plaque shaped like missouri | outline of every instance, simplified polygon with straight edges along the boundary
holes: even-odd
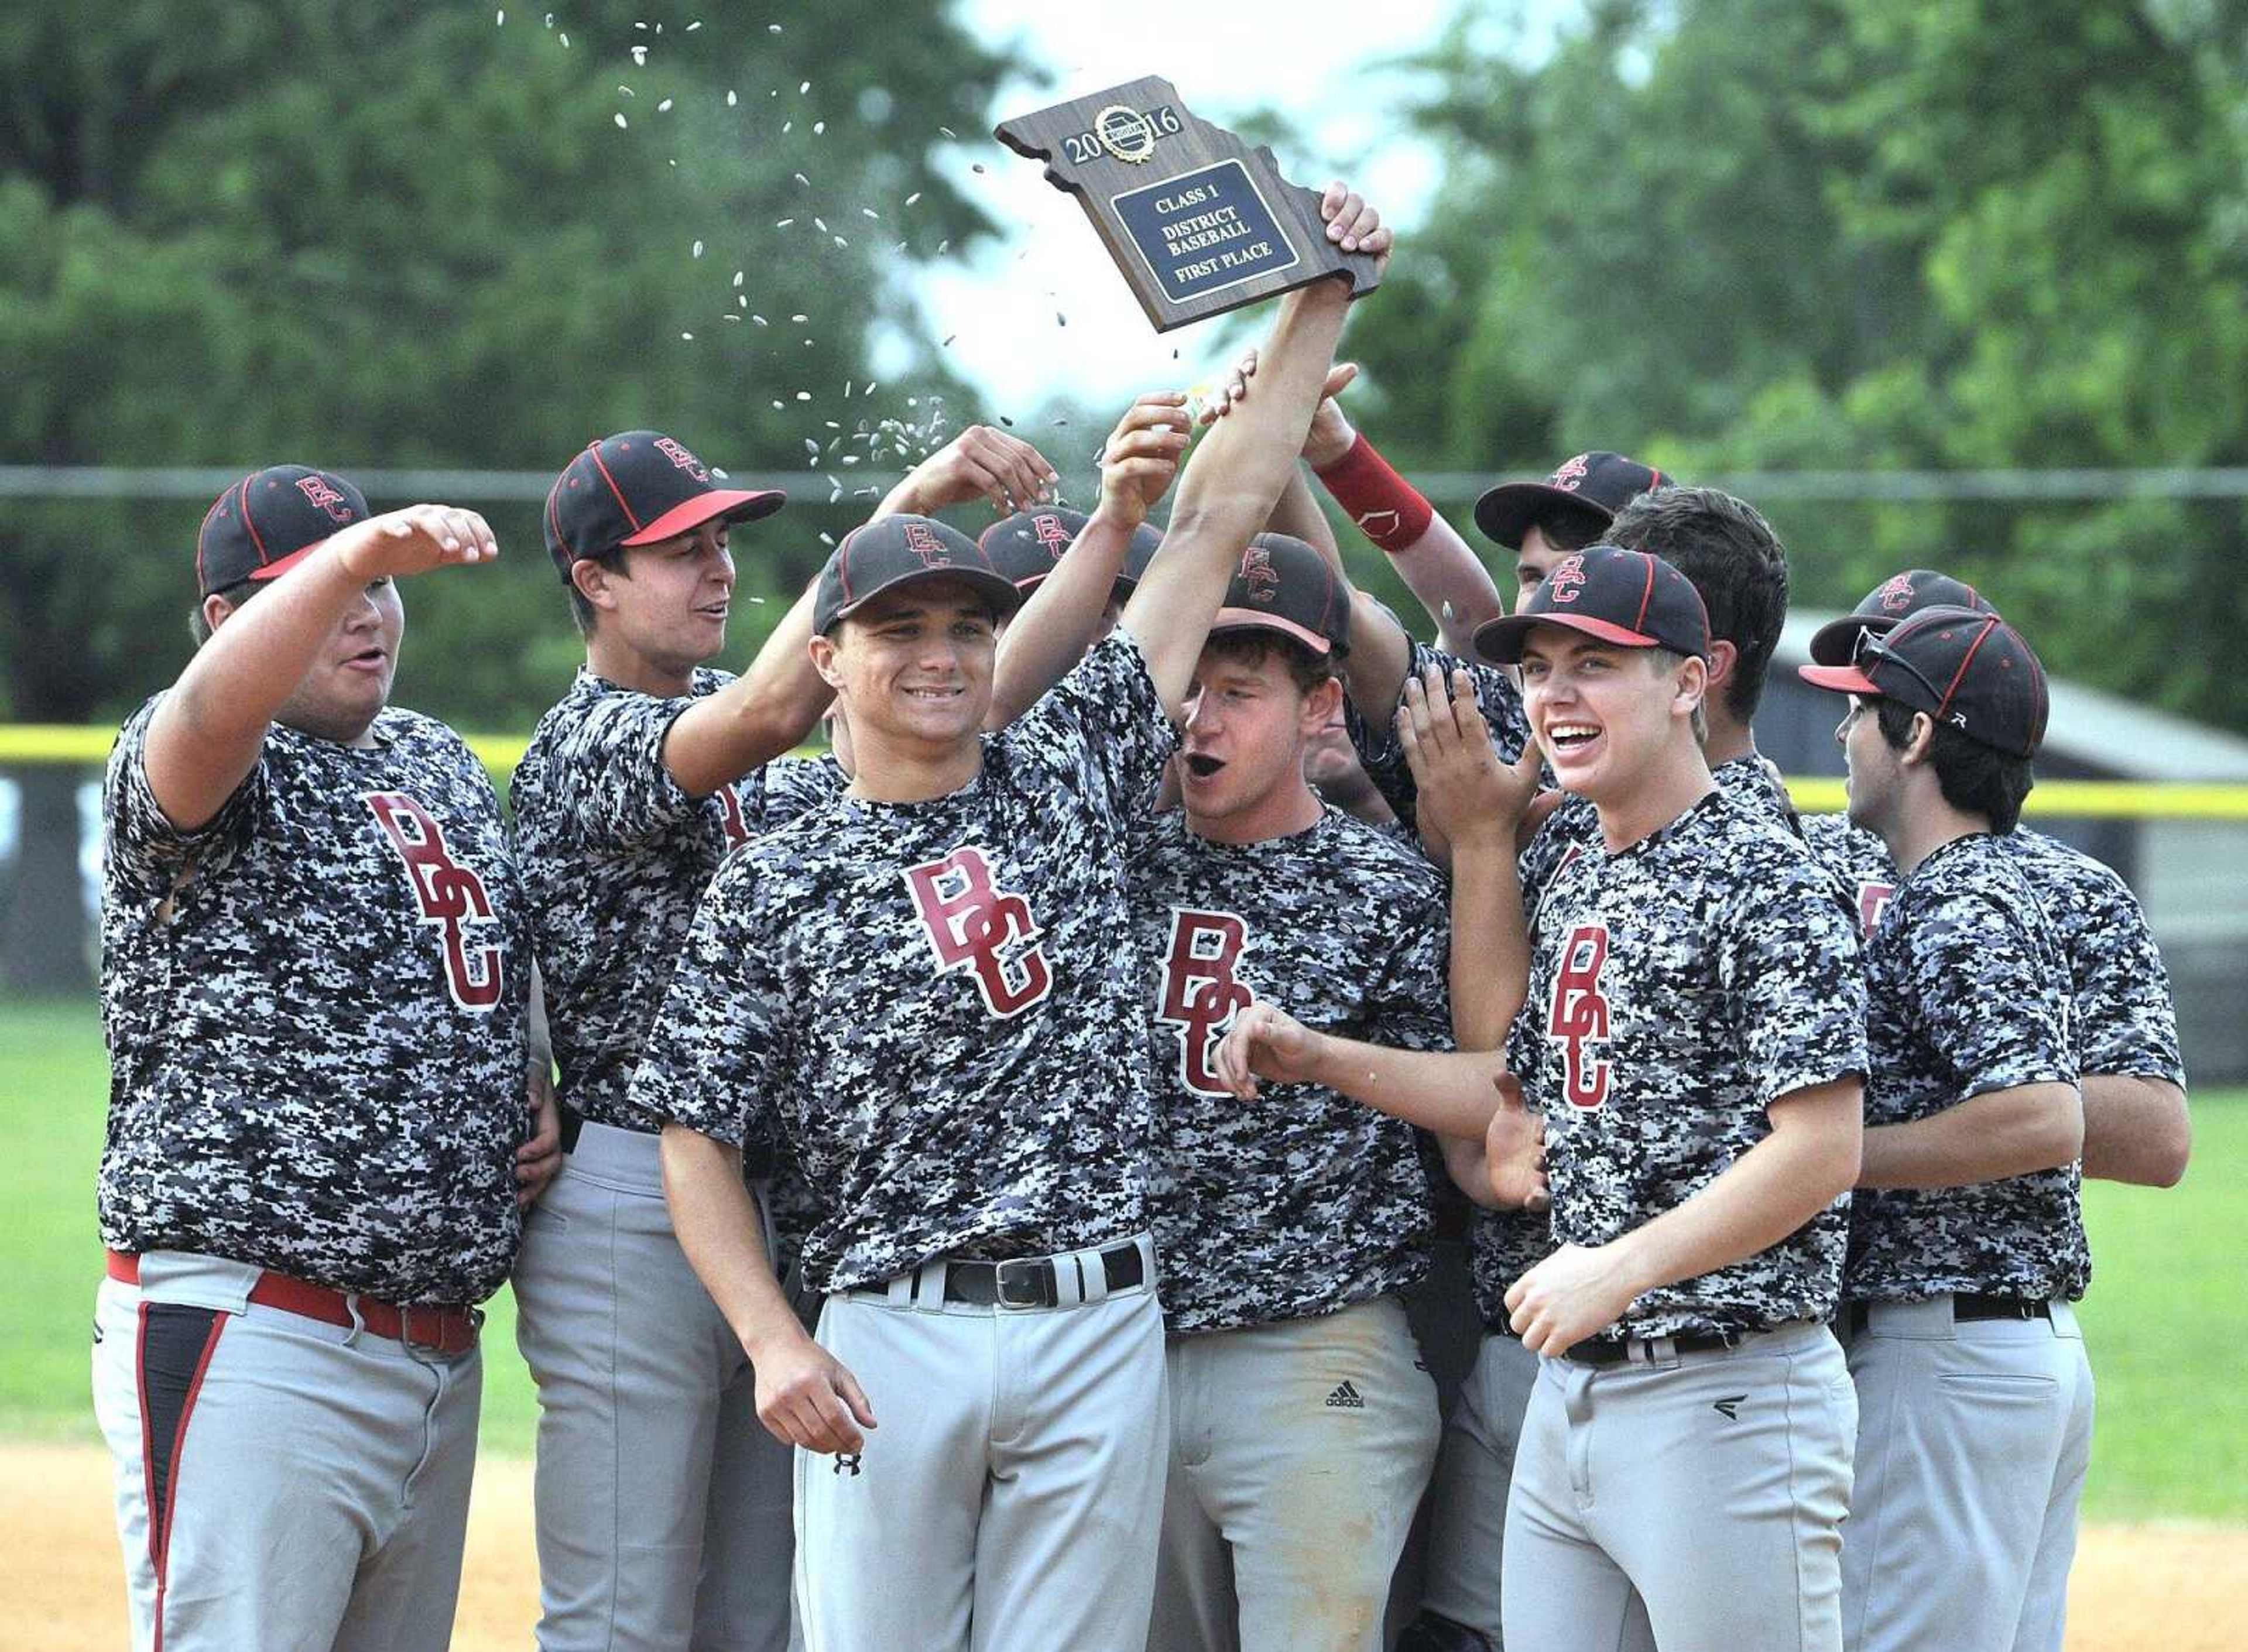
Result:
[[[1283,180],[1269,147],[1251,148],[1233,134],[1193,116],[1167,79],[1148,77],[1004,121],[995,129],[998,140],[1025,157],[1045,161],[1047,181],[1077,197],[1158,332],[1255,303],[1328,276],[1346,277],[1354,298],[1374,290],[1379,280],[1372,256],[1344,252],[1326,236],[1316,192]]]

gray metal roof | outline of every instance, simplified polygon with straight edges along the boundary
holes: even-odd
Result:
[[[2057,755],[2132,779],[2188,782],[2248,782],[2248,739],[2081,685],[2049,677],[2051,711],[2045,749]],[[1785,624],[1773,666],[1792,675],[1794,666],[1809,662],[1808,641],[1820,626],[1842,615],[1834,610],[1792,613]]]

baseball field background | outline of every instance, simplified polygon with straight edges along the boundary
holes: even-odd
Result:
[[[2096,1274],[2082,1311],[2097,1382],[2099,1413],[2073,1594],[2071,1646],[2087,1652],[2215,1652],[2245,1643],[2238,1604],[2248,1587],[2248,1092],[2196,1095],[2194,1160],[2184,1182],[2171,1190],[2090,1184],[2084,1199]],[[0,1298],[0,1598],[10,1601],[8,1647],[93,1649],[123,1643],[122,1572],[108,1506],[108,1463],[90,1416],[88,1350],[93,1296],[101,1273],[92,1193],[108,1086],[95,1008],[77,1001],[0,1004],[0,1216],[10,1287]],[[524,1646],[536,1614],[529,1458],[537,1407],[513,1342],[511,1300],[503,1292],[486,1326],[483,1442],[457,1647]]]
[[[1354,416],[1456,517],[1493,476],[1542,475],[1571,452],[1611,447],[1764,506],[1788,545],[1794,607],[1840,610],[1898,568],[1939,565],[1992,594],[2060,680],[2112,696],[2076,780],[2151,782],[2137,867],[2210,1042],[2186,1059],[2248,1073],[2236,1014],[2248,915],[2239,782],[2248,781],[2248,0],[1146,0],[1106,8],[1021,0],[106,0],[100,7],[10,6],[0,46],[0,754],[18,826],[0,899],[0,1651],[122,1644],[121,1573],[86,1381],[97,1251],[92,1193],[108,1084],[92,993],[79,794],[117,723],[184,662],[195,524],[222,486],[268,463],[317,462],[359,480],[380,509],[435,497],[485,511],[504,545],[496,567],[413,582],[396,698],[465,730],[525,733],[581,657],[540,544],[538,503],[566,456],[604,430],[673,429],[750,485],[787,487],[789,511],[738,539],[739,600],[723,665],[737,670],[882,484],[970,421],[1003,424],[1037,443],[1086,504],[1100,437],[1134,393],[1213,380],[1258,317],[1154,335],[1073,204],[987,136],[995,120],[1151,72],[1171,77],[1189,109],[1271,145],[1289,177],[1361,182],[1402,234],[1384,291],[1353,314]],[[2193,1164],[2178,1189],[2087,1188],[2095,1276],[2084,1313],[2100,1399],[2071,1643],[2107,1652],[2248,1646],[2248,1093],[2197,1091]],[[535,1408],[503,1293],[488,1328],[485,1428],[458,1646],[525,1646],[536,1609],[528,1466]],[[1414,603],[1375,548],[1348,537],[1354,578],[1404,614]]]

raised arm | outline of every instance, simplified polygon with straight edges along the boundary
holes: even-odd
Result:
[[[689,796],[705,796],[797,746],[808,736],[833,696],[810,661],[808,648],[816,587],[807,587],[769,637],[747,672],[716,693],[700,698],[674,720],[666,734],[661,757],[675,780]]]
[[[1452,877],[1450,998],[1455,1041],[1464,1050],[1499,1050],[1525,1000],[1529,972],[1529,940],[1515,853],[1518,823],[1537,787],[1541,751],[1533,740],[1513,765],[1502,762],[1475,699],[1472,679],[1456,671],[1449,683],[1433,666],[1423,677],[1408,679],[1395,724],[1413,773],[1422,829],[1448,844]]]
[[[490,561],[499,554],[490,529],[478,513],[448,506],[423,504],[354,524],[335,533],[250,603],[236,610],[216,597],[204,600],[214,630],[151,717],[146,744],[147,775],[154,801],[175,827],[191,829],[209,823],[254,766],[271,724],[331,641],[339,622],[383,582],[442,566]]]
[[[1080,659],[1100,625],[1133,536],[1174,477],[1189,437],[1184,394],[1167,391],[1144,394],[1127,410],[1103,448],[1101,501],[1085,527],[1009,624],[998,644],[988,728],[1001,728],[1042,696]]]
[[[1457,531],[1389,464],[1344,415],[1337,397],[1356,375],[1355,364],[1340,365],[1313,420],[1303,456],[1327,490],[1366,536],[1382,550],[1437,627],[1441,644],[1450,653],[1466,655],[1476,627],[1504,613],[1501,593],[1481,561]]]
[[[1208,631],[1241,550],[1268,518],[1300,446],[1347,308],[1347,291],[1339,281],[1323,280],[1287,295],[1264,352],[1259,391],[1206,437],[1188,466],[1164,543],[1127,605],[1122,622],[1140,641],[1166,709],[1176,719]],[[1340,185],[1331,185],[1320,203],[1330,236],[1346,250],[1386,254],[1391,239],[1375,211]]]

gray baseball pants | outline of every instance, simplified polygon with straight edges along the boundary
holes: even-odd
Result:
[[[159,1251],[140,1257],[139,1285],[105,1279],[97,1299],[92,1368],[95,1414],[112,1452],[134,1647],[176,1652],[442,1652],[451,1639],[476,1446],[482,1378],[480,1350],[449,1355],[247,1300],[261,1269],[217,1258]]]
[[[1171,1409],[1170,1451],[1149,1652],[1378,1652],[1393,1571],[1434,1460],[1438,1428],[1435,1385],[1421,1365],[1402,1305],[1386,1297],[1319,1316],[1169,1339],[1167,1355]]]
[[[2080,1497],[2089,1458],[2094,1404],[2093,1379],[2075,1314],[2065,1300],[2049,1304],[2050,1319],[1955,1321],[1949,1295],[1914,1303],[1870,1305],[1847,1355],[1860,1402],[1856,1490],[1841,1561],[1847,1647],[1868,1652],[1941,1647],[1958,1652],[2060,1652]]]
[[[675,1236],[662,1194],[658,1136],[586,1123],[554,1182],[531,1213],[513,1285],[518,1305],[517,1343],[537,1383],[541,1407],[534,1491],[542,1612],[537,1635],[544,1652],[783,1652],[790,1645],[792,1550],[790,1449],[764,1429],[754,1411],[754,1376],[737,1340],[698,1279]]]
[[[1840,1652],[1840,1531],[1850,1501],[1857,1404],[1841,1349],[1826,1326],[1806,1322],[1748,1336],[1733,1347],[1681,1354],[1665,1340],[1634,1343],[1632,1361],[1598,1367],[1552,1357],[1543,1359],[1517,1453],[1505,1528],[1502,1583],[1505,1642],[1541,1652],[1612,1652],[1628,1641],[1636,1596],[1662,1652]]]
[[[816,1336],[857,1378],[878,1421],[856,1457],[796,1451],[797,1586],[807,1645],[816,1652],[1143,1652],[1154,1588],[1168,1434],[1162,1324],[1149,1284],[1054,1308],[1009,1308],[943,1302],[941,1260],[891,1282],[888,1295],[853,1292],[826,1298]],[[1152,1247],[1143,1238],[1143,1277],[1153,1280]],[[1096,1255],[1087,1278],[1102,1277]]]

